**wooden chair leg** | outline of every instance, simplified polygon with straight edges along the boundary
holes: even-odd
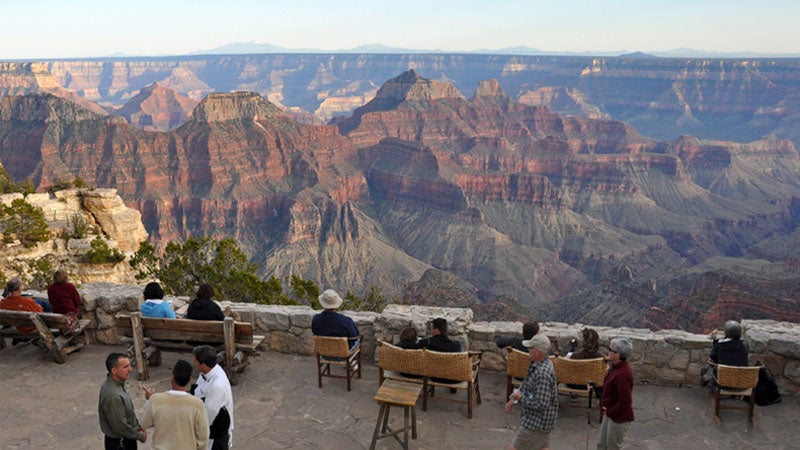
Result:
[[[711,399],[712,407],[714,412],[715,420],[718,426],[721,426],[721,419],[719,414],[720,400],[720,395],[718,389],[712,393]]]
[[[423,382],[423,411],[427,411],[427,407],[429,392],[429,388],[427,384],[427,379],[424,379]]]
[[[507,400],[510,396],[513,390],[512,385],[513,385],[512,381],[512,377],[511,375],[507,375],[506,395]]]
[[[322,367],[320,357],[318,353],[316,356],[317,361],[318,377],[318,382],[319,388],[322,388]]]
[[[750,396],[749,397],[749,416],[751,424],[754,428],[755,425],[754,410],[754,396],[755,392],[752,392]]]
[[[479,406],[482,403],[480,391],[480,387],[479,378],[480,377],[476,376],[475,383],[476,401]]]
[[[472,414],[473,394],[473,383],[469,381],[467,392],[468,390],[467,409],[467,418],[470,419],[472,418]]]

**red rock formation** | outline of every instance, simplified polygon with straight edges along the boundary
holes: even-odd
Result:
[[[123,117],[134,126],[141,129],[151,131],[166,131],[174,129],[186,122],[191,112],[199,102],[181,95],[176,92],[157,83],[153,83],[143,89],[114,114]]]

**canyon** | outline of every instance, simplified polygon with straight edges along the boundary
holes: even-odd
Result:
[[[422,69],[395,71],[380,85],[364,81],[341,86],[342,73],[377,74],[401,64],[399,56],[337,56],[325,67],[316,55],[285,55],[285,75],[273,71],[277,55],[228,56],[229,72],[203,58],[151,61],[0,63],[0,83],[6,90],[0,101],[0,161],[14,180],[31,179],[39,189],[79,176],[91,185],[114,188],[128,205],[139,211],[152,241],[162,244],[192,236],[235,237],[268,275],[299,274],[341,291],[361,292],[378,284],[391,299],[414,299],[415,303],[474,307],[492,317],[517,318],[532,314],[543,319],[624,326],[697,330],[737,313],[752,319],[799,316],[800,276],[796,245],[800,212],[800,156],[797,151],[797,61],[722,61],[718,64],[684,63],[684,86],[663,78],[681,64],[673,60],[601,61],[588,65],[582,58],[509,57],[456,57],[408,56],[403,64],[423,61]],[[170,123],[170,114],[147,113],[158,132],[130,122],[112,108],[157,81],[150,89],[187,117]],[[341,114],[322,126],[319,120],[335,115],[318,109],[335,94]],[[502,67],[496,78],[472,79],[498,65]],[[88,109],[59,89],[103,107]],[[200,102],[187,113],[182,97]],[[434,79],[421,75],[435,66],[441,75]],[[300,76],[305,73],[305,84],[280,83]],[[549,79],[523,82],[522,73]],[[303,70],[290,71],[298,58],[304,60]],[[269,88],[264,80],[247,84],[269,71]],[[221,73],[240,74],[235,83]],[[226,92],[249,87],[257,92]],[[669,96],[658,90],[669,83]],[[468,99],[464,86],[474,86]]]

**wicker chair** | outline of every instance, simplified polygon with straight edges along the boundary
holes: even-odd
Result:
[[[443,401],[467,403],[467,418],[472,418],[473,403],[481,404],[481,400],[479,380],[479,374],[482,352],[463,352],[449,353],[426,350],[422,352],[425,376],[423,383],[423,411],[427,411],[428,398]],[[438,387],[467,391],[467,401],[435,396],[435,389],[438,385]],[[444,383],[433,380],[436,379],[455,380],[459,383]]]
[[[350,338],[342,337],[336,337],[314,336],[315,351],[317,363],[319,388],[322,388],[322,378],[325,377],[347,379],[347,390],[351,391],[351,379],[355,373],[361,379],[361,346],[359,345],[351,350],[349,347],[349,342],[359,339],[359,337]],[[337,375],[332,373],[331,366],[338,366],[343,367],[345,371],[345,375]]]
[[[717,425],[721,425],[721,420],[719,414],[719,409],[731,409],[744,410],[749,412],[749,418],[753,426],[755,425],[754,412],[754,398],[753,391],[758,382],[759,371],[759,367],[740,367],[717,364],[716,385],[712,391],[711,397],[711,401],[715,419]],[[729,405],[721,406],[720,401],[721,397],[726,395],[735,396],[749,396],[748,406],[737,406]]]
[[[514,388],[520,386],[528,372],[531,361],[528,354],[509,346],[507,347],[506,374],[507,372],[506,399],[510,396]]]
[[[424,383],[421,364],[423,349],[403,349],[382,341],[378,341],[377,351],[378,355],[379,381],[379,385],[383,384],[385,379],[392,379],[420,384]]]
[[[586,388],[589,382],[593,382],[598,388],[602,387],[608,368],[607,364],[604,358],[598,358],[579,360],[571,359],[560,357],[551,357],[551,360],[554,364],[557,382],[558,382],[558,394],[563,395],[585,397],[588,399],[588,409],[592,410],[592,399],[593,391]],[[599,420],[602,421],[602,409],[597,401],[597,407]],[[573,404],[569,402],[561,402],[562,405],[581,407],[579,404]],[[579,385],[583,388],[573,388],[568,385]],[[588,423],[591,423],[591,416],[589,415]]]

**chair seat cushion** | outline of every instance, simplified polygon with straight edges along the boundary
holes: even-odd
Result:
[[[742,389],[731,389],[733,388],[720,387],[719,391],[720,395],[744,396],[748,396],[752,395],[752,388]]]
[[[422,377],[417,378],[413,377],[404,376],[404,375],[398,372],[390,371],[384,371],[384,377],[388,379],[392,379],[396,380],[403,381],[420,384],[424,381]]]

